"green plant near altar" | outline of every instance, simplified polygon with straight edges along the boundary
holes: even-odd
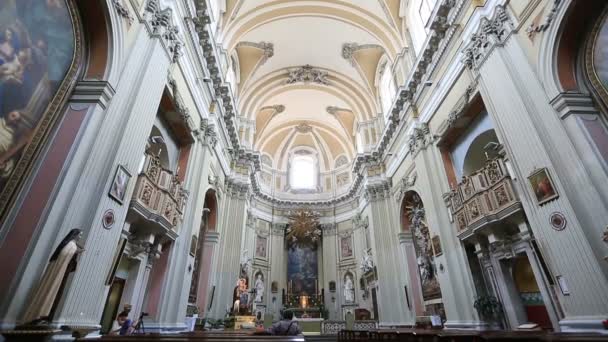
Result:
[[[474,303],[474,307],[477,311],[481,319],[490,322],[498,323],[502,316],[502,305],[495,296],[489,295],[483,295],[476,298]]]
[[[235,327],[236,317],[234,316],[229,316],[223,320],[223,324],[225,329],[232,329]]]

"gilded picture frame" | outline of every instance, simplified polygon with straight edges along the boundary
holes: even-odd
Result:
[[[538,205],[542,205],[559,197],[557,190],[553,181],[547,168],[542,168],[534,170],[528,177],[528,180],[535,198]]]
[[[67,101],[82,71],[83,49],[83,38],[82,25],[75,0],[66,0],[61,4],[65,4],[71,21],[73,42],[72,59],[63,79],[60,83],[56,91],[51,97],[49,102],[42,111],[39,119],[31,130],[31,136],[21,149],[22,151],[10,175],[0,189],[0,220],[3,220],[14,205],[17,197],[26,182],[31,178],[35,166],[42,156],[41,151],[49,143],[51,134],[59,119],[65,113]]]
[[[608,8],[606,8],[599,17],[599,18],[593,26],[585,45],[584,56],[584,67],[585,73],[594,91],[592,92],[599,101],[601,101],[604,107],[608,107],[608,78],[602,80],[602,77],[598,73],[598,65],[603,63],[608,65],[608,57],[607,55],[598,56],[598,48],[604,48],[608,42],[608,35],[606,31],[608,28]],[[607,59],[598,61],[598,57]]]

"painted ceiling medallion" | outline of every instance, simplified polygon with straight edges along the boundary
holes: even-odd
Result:
[[[303,66],[296,69],[292,69],[288,71],[286,84],[292,84],[301,82],[306,83],[311,83],[311,82],[319,84],[328,85],[330,84],[329,80],[327,79],[328,73],[313,67],[313,66],[307,64]]]

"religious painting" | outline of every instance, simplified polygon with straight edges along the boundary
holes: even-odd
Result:
[[[434,252],[434,256],[438,256],[443,254],[441,244],[440,239],[438,235],[436,235],[432,237],[432,245]]]
[[[0,2],[0,209],[2,215],[24,180],[58,115],[64,109],[60,106],[65,100],[76,78],[81,49],[80,30],[72,0],[12,0]]]
[[[129,181],[131,176],[124,166],[120,165],[117,168],[109,193],[110,196],[117,201],[122,204],[124,200]]]
[[[263,258],[265,259],[267,255],[266,251],[267,245],[267,238],[259,235],[256,238],[255,257],[258,258]]]
[[[194,257],[196,255],[196,251],[198,242],[198,239],[196,235],[192,235],[191,239],[190,248],[189,254]]]
[[[278,291],[278,283],[277,281],[273,281],[271,284],[271,292],[273,293],[277,293]]]
[[[601,99],[608,105],[608,10],[605,11],[595,25],[590,35],[590,39],[586,49],[585,60],[586,71],[592,86]]]
[[[558,197],[554,184],[548,172],[548,168],[543,168],[534,171],[528,178],[531,186],[533,190],[538,204],[541,205],[549,201]]]
[[[317,251],[310,246],[296,246],[288,249],[288,267],[287,271],[288,285],[288,293],[295,295],[313,295],[317,293],[318,287],[318,268]]]
[[[344,236],[340,238],[340,243],[341,257],[342,259],[351,258],[353,257],[352,242],[352,237],[353,236],[349,235],[348,236]]]
[[[336,290],[336,282],[334,281],[330,281],[329,284],[329,291],[331,292],[335,292]]]

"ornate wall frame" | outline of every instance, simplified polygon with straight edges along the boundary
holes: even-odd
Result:
[[[84,39],[80,15],[75,0],[64,0],[72,23],[72,31],[74,39],[74,49],[71,63],[58,89],[45,109],[30,141],[24,149],[23,153],[16,165],[15,169],[7,181],[4,188],[0,193],[0,221],[4,221],[9,211],[14,207],[17,196],[23,189],[26,180],[31,178],[36,163],[42,156],[42,150],[49,142],[52,131],[56,128],[56,124],[59,118],[65,113],[67,101],[83,69],[83,49]]]
[[[589,81],[592,89],[592,93],[600,100],[605,107],[608,107],[608,88],[602,84],[602,82],[597,72],[595,57],[595,51],[598,43],[598,39],[603,27],[608,25],[608,7],[607,6],[594,24],[585,44],[584,57],[584,66],[585,74]]]

